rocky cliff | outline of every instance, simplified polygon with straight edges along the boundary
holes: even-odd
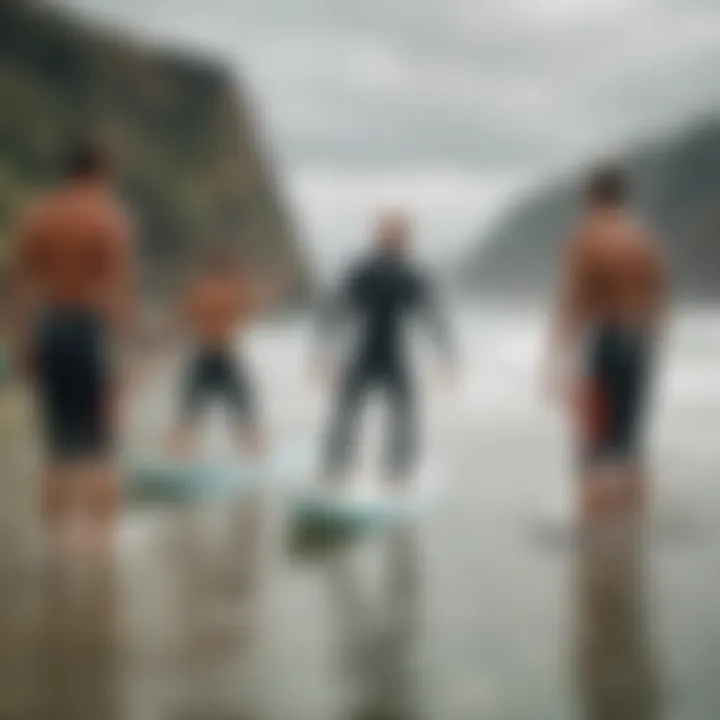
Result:
[[[293,273],[301,286],[306,278],[301,252],[293,241],[286,215],[252,120],[249,104],[235,79],[216,62],[148,47],[87,25],[47,4],[25,0],[1,0],[0,5],[0,247],[7,248],[15,217],[26,197],[54,179],[67,142],[81,128],[102,128],[118,148],[124,195],[137,216],[147,282],[152,289],[168,285],[202,242],[217,241],[236,243],[253,263]]]
[[[634,201],[650,225],[657,230],[668,257],[677,296],[691,300],[720,301],[720,118],[705,120],[672,137],[629,151],[626,163],[635,191]],[[506,211],[462,273],[464,285],[473,292],[510,299],[530,299],[545,297],[553,286],[560,247],[574,223],[581,204],[582,178],[570,175],[520,200]]]

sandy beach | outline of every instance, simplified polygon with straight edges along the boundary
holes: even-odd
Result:
[[[299,546],[288,525],[284,493],[280,488],[249,494],[218,507],[128,510],[123,518],[116,566],[93,571],[83,580],[65,577],[38,563],[29,549],[35,525],[28,424],[3,418],[0,598],[0,717],[69,720],[264,718],[291,720],[425,718],[443,720],[561,720],[574,718],[708,720],[720,714],[718,588],[715,578],[720,561],[720,449],[716,438],[720,415],[720,315],[709,311],[679,312],[667,339],[651,430],[656,509],[654,527],[636,554],[598,560],[582,552],[565,534],[570,516],[572,456],[561,418],[541,401],[535,369],[543,327],[537,314],[481,309],[460,312],[458,326],[463,348],[463,377],[455,392],[441,393],[427,362],[428,391],[425,423],[428,451],[443,460],[442,493],[416,527],[371,534],[352,543],[322,544],[313,553]],[[306,368],[310,347],[304,321],[258,329],[246,347],[259,381],[273,440],[312,442],[324,417],[325,391],[308,383]],[[152,447],[171,411],[172,371],[159,372],[132,402],[129,447]]]

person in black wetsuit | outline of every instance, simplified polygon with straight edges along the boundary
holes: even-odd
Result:
[[[342,321],[350,319],[359,323],[359,336],[352,354],[344,369],[327,439],[325,470],[327,479],[334,479],[346,472],[351,457],[358,414],[369,391],[377,389],[383,391],[390,405],[393,421],[387,449],[386,469],[392,478],[404,478],[411,471],[416,457],[417,429],[415,388],[408,356],[408,331],[413,319],[421,316],[430,326],[450,368],[454,358],[446,323],[439,310],[431,282],[408,258],[410,227],[407,217],[398,212],[388,212],[382,216],[378,225],[376,249],[368,258],[358,261],[350,270],[324,324],[332,336]]]

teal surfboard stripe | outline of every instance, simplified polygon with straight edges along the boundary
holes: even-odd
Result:
[[[223,465],[204,462],[186,465],[166,462],[162,463],[147,462],[134,465],[126,470],[125,495],[132,500],[156,500],[161,501],[181,500],[192,501],[201,500],[224,499],[243,489],[257,485],[261,480],[261,472],[255,468],[241,465]]]
[[[255,462],[238,458],[203,459],[185,463],[164,458],[151,457],[125,462],[125,498],[130,501],[151,502],[197,502],[227,499],[240,492],[262,485],[291,483],[299,476],[308,476],[311,467],[309,454],[301,449],[290,447]]]
[[[411,522],[423,515],[434,502],[437,495],[437,488],[421,482],[397,493],[389,488],[386,494],[381,493],[372,497],[336,496],[317,487],[300,489],[295,493],[291,503],[291,514],[297,520],[304,523],[316,523],[335,526],[358,526],[373,527]]]

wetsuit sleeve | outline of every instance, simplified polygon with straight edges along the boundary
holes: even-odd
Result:
[[[320,299],[318,311],[316,315],[316,334],[318,338],[318,343],[322,352],[330,351],[346,327],[361,296],[364,282],[362,273],[357,269],[353,269],[342,281],[339,287],[327,293]]]
[[[447,313],[440,298],[437,288],[425,277],[418,280],[418,287],[416,295],[418,307],[425,324],[439,352],[448,359],[456,359],[457,352]]]

